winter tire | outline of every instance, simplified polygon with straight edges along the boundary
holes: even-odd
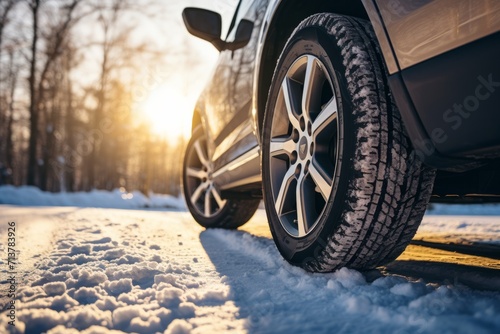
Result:
[[[274,241],[284,258],[292,264],[316,272],[328,272],[344,266],[359,269],[372,268],[394,260],[405,248],[415,234],[424,213],[432,191],[434,171],[424,166],[417,157],[403,128],[401,119],[388,87],[386,74],[374,34],[369,23],[353,18],[325,13],[311,16],[298,26],[284,47],[273,77],[267,103],[262,134],[262,157],[263,191],[267,215]]]
[[[201,126],[194,130],[186,150],[183,168],[183,187],[185,200],[188,208],[195,220],[201,225],[207,228],[218,228],[235,229],[247,222],[253,215],[258,207],[260,200],[243,200],[223,199],[217,185],[212,181],[213,163],[208,155],[206,138],[203,130]]]

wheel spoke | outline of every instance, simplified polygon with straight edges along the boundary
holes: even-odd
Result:
[[[204,171],[200,169],[197,169],[189,167],[186,170],[186,171],[187,176],[193,177],[201,180],[207,177],[207,172]]]
[[[327,180],[320,172],[315,165],[314,161],[310,164],[309,169],[309,173],[313,181],[316,185],[317,186],[317,190],[320,192],[323,197],[325,201],[327,201],[329,197],[331,192],[332,184],[331,180]]]
[[[303,173],[299,178],[297,182],[296,193],[297,220],[298,230],[298,236],[301,237],[306,235],[308,231],[307,218],[305,201],[306,203],[305,184],[305,179]]]
[[[196,151],[198,158],[203,165],[204,166],[208,168],[209,167],[209,163],[204,151],[203,150],[201,146],[199,141],[197,141],[196,143],[195,141],[194,147]]]
[[[191,201],[194,205],[198,201],[202,194],[207,188],[208,187],[208,183],[204,182],[200,184],[193,193],[191,197]]]
[[[211,215],[211,204],[210,191],[206,191],[205,193],[204,206],[204,212],[207,217]]]
[[[325,127],[335,120],[336,120],[337,116],[337,103],[335,97],[333,97],[322,110],[314,121],[312,127],[312,131],[315,136],[326,128]]]
[[[302,108],[304,119],[306,123],[310,121],[310,116],[311,108],[313,108],[314,98],[314,94],[317,88],[315,84],[317,77],[318,73],[317,69],[317,65],[314,57],[310,56],[307,56],[307,61],[306,70],[304,82],[302,101]]]
[[[226,202],[226,200],[222,200],[222,197],[221,199],[220,195],[215,187],[212,187],[211,190],[211,192],[219,207],[220,208],[222,208]]]
[[[288,138],[275,138],[271,139],[270,146],[270,155],[273,156],[284,154],[286,154],[289,156],[292,154],[296,147],[296,143],[291,138],[287,137]]]
[[[275,208],[278,215],[281,215],[285,204],[285,200],[289,191],[290,191],[290,184],[293,180],[295,176],[295,171],[296,165],[291,165],[285,174],[282,181],[275,203]]]
[[[292,96],[292,92],[288,78],[284,78],[283,82],[281,87],[287,111],[287,114],[290,122],[295,129],[300,129],[300,125],[299,121],[295,115],[293,109],[293,104],[294,96]]]

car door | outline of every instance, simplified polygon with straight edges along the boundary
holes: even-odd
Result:
[[[447,156],[457,158],[482,156],[497,151],[500,146],[500,133],[498,129],[500,115],[497,111],[500,100],[498,89],[500,78],[500,0],[428,0],[410,1],[376,0],[392,45],[404,84],[422,124],[437,151]]]
[[[213,77],[205,93],[205,125],[210,145],[210,153],[215,164],[215,169],[222,169],[224,176],[220,181],[221,188],[230,187],[234,182],[243,183],[256,182],[260,180],[260,172],[258,160],[258,143],[252,125],[252,88],[256,50],[260,28],[265,12],[268,0],[240,0],[234,17],[226,41],[232,41],[240,21],[246,19],[253,22],[254,26],[251,41],[244,47],[235,51],[227,50],[222,51],[219,57]],[[237,168],[227,168],[231,164],[237,164],[238,171],[228,174],[228,169],[233,170]]]

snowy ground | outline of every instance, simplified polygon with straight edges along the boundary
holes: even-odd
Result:
[[[70,193],[66,192],[56,193],[44,192],[35,187],[29,186],[16,187],[12,186],[0,186],[0,204],[8,204],[38,206],[63,206],[86,207],[109,208],[134,209],[145,208],[161,208],[180,209],[185,210],[185,206],[184,202],[181,198],[177,198],[167,195],[151,194],[147,197],[138,191],[128,192],[124,188],[116,189],[113,191],[93,190],[89,192],[78,192]]]
[[[270,238],[258,235],[267,227],[263,212],[259,212],[247,228],[255,230],[255,234],[242,231],[202,230],[186,212],[171,212],[62,207],[21,207],[0,205],[0,242],[5,255],[7,222],[16,221],[16,246],[20,263],[16,269],[17,291],[15,328],[8,324],[9,309],[0,315],[0,332],[51,333],[106,333],[114,330],[126,332],[208,333],[213,332],[250,333],[388,333],[498,333],[500,329],[500,296],[498,292],[476,291],[461,285],[432,284],[395,275],[375,277],[346,269],[329,274],[309,274],[283,261]],[[4,257],[0,266],[2,270],[2,305],[8,305],[9,299],[5,297],[7,264]]]

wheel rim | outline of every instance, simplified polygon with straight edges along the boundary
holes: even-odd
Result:
[[[338,106],[332,79],[321,61],[312,55],[304,55],[297,59],[289,68],[282,82],[272,117],[271,133],[269,146],[270,178],[275,210],[283,227],[288,234],[298,238],[306,236],[313,231],[325,209],[332,192],[337,159],[339,126],[337,116]]]
[[[226,204],[226,200],[223,200],[219,191],[213,181],[213,164],[208,157],[205,138],[198,138],[193,144],[188,151],[187,165],[185,171],[187,196],[194,209],[201,215],[207,218],[215,216],[223,209]]]

